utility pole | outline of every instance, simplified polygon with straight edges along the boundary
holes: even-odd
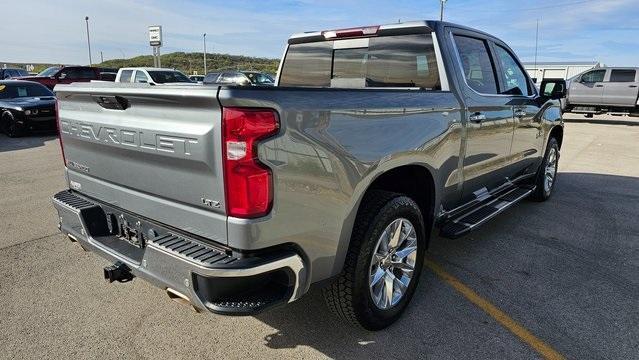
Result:
[[[444,11],[444,7],[447,0],[440,0],[440,21],[443,21]]]
[[[103,57],[103,53],[104,52],[100,51],[101,63],[103,63],[104,62]]]
[[[85,16],[86,27],[87,37],[88,51],[90,66],[92,66],[91,48],[90,44],[89,27],[89,22],[88,24],[89,17],[87,16]]]
[[[208,74],[207,73],[207,66],[206,51],[207,53],[206,46],[206,33],[204,33],[203,36],[204,54],[203,52],[204,70],[204,75]]]
[[[538,76],[537,62],[538,51],[538,47],[539,27],[539,19],[537,19],[536,26],[536,30],[535,49],[534,65],[535,73],[535,77],[537,80]]]

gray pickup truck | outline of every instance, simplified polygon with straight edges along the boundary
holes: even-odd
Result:
[[[73,241],[113,262],[103,270],[106,280],[124,282],[138,276],[166,290],[169,296],[200,310],[221,314],[248,315],[301,298],[313,284],[322,287],[329,308],[347,321],[375,331],[393,323],[406,308],[416,288],[433,227],[444,237],[454,238],[471,231],[526,197],[542,201],[550,196],[555,182],[563,132],[559,101],[564,87],[540,95],[511,49],[497,38],[470,28],[433,20],[378,26],[303,33],[290,37],[275,87],[191,86],[154,87],[142,84],[87,83],[57,86],[60,137],[69,189],[56,194],[52,200],[59,215],[59,229]]]
[[[609,113],[613,115],[624,115],[639,116],[639,68],[596,68],[579,75],[570,80],[564,106],[564,111],[584,114],[588,117],[598,114]]]

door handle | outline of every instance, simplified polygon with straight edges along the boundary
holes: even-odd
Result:
[[[639,86],[635,85],[629,85],[630,88],[636,88]]]
[[[514,114],[516,116],[514,117],[522,118],[526,116],[527,116],[527,112],[523,110],[516,110]]]
[[[480,123],[487,118],[486,117],[484,114],[483,114],[479,112],[476,112],[469,116],[469,120],[474,123]]]
[[[603,85],[601,84],[597,84],[599,85],[595,85],[595,87],[603,87]]]

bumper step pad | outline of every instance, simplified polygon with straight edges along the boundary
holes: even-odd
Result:
[[[440,236],[453,239],[462,236],[485,223],[500,213],[504,211],[528,196],[534,191],[534,187],[521,187],[513,186],[497,195],[489,196],[479,204],[461,213],[456,215],[441,225]]]
[[[186,238],[178,235],[168,234],[148,240],[148,242],[165,251],[184,258],[188,260],[199,264],[203,266],[220,265],[226,265],[238,260],[238,259],[218,249],[209,246]]]

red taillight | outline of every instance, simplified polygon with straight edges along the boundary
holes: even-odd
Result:
[[[380,26],[369,26],[367,27],[363,27],[353,28],[334,30],[323,31],[322,34],[326,39],[339,38],[359,37],[366,36],[376,35],[378,33]]]
[[[60,121],[59,110],[59,102],[56,98],[55,104],[55,108],[56,124],[61,152],[64,164],[66,167],[66,161],[62,139],[62,130]]]
[[[253,218],[266,215],[270,210],[273,196],[272,181],[272,175],[270,169],[259,162],[257,144],[259,140],[276,134],[279,128],[278,114],[272,109],[232,108],[223,108],[222,122],[223,134],[223,156],[227,214],[234,217],[247,218]]]

